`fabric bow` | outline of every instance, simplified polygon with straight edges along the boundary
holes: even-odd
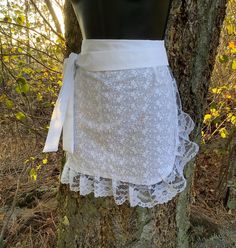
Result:
[[[61,133],[63,127],[63,150],[73,153],[74,151],[74,106],[73,108],[74,100],[74,85],[76,68],[75,63],[76,59],[78,59],[79,54],[74,53],[72,52],[69,57],[64,59],[63,66],[63,84],[60,90],[59,95],[54,108],[50,122],[49,130],[47,136],[43,152],[50,152],[57,151],[59,143]]]

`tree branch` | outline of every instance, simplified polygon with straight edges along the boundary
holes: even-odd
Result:
[[[54,29],[42,14],[40,10],[39,10],[37,6],[34,2],[35,1],[31,0],[30,1],[35,8],[39,14],[43,19],[46,24],[50,27],[53,33],[57,35],[57,36],[63,40],[64,40],[64,37]]]
[[[62,32],[60,24],[56,14],[53,8],[50,0],[44,0],[46,5],[47,5],[49,11],[54,21],[56,28],[57,32],[60,34],[62,34]]]
[[[46,39],[52,42],[53,44],[57,45],[59,44],[57,44],[51,40],[45,35],[37,31],[32,28],[19,24],[10,22],[2,21],[0,19],[0,23],[10,24],[21,27],[27,29],[31,30],[36,33],[40,35],[41,36],[42,36]],[[64,37],[59,37],[64,41],[65,41]]]

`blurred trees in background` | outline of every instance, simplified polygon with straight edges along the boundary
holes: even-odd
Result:
[[[35,1],[31,0],[17,1],[18,0],[10,1],[0,0],[1,9],[0,20],[0,46],[1,56],[0,87],[0,100],[1,108],[0,119],[5,131],[9,131],[13,134],[22,135],[28,133],[33,134],[37,140],[40,136],[45,137],[46,130],[54,102],[57,96],[59,88],[62,84],[61,79],[61,70],[63,58],[63,52],[65,49],[65,42],[60,26],[58,26],[59,21],[52,10],[47,7],[52,6],[47,1]],[[54,6],[57,6],[57,12],[59,13],[63,3],[59,1],[54,1]]]
[[[225,18],[219,47],[215,65],[212,75],[210,88],[208,96],[208,108],[204,118],[204,127],[202,131],[203,138],[203,142],[206,142],[213,138],[220,137],[224,139],[228,137],[232,131],[236,128],[236,0],[230,0],[228,3],[227,14]]]

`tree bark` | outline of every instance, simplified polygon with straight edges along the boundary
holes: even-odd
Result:
[[[187,248],[191,247],[187,235],[190,227],[189,220],[189,210],[191,183],[194,167],[193,159],[186,166],[185,174],[188,181],[186,190],[169,202],[150,209],[139,207],[130,208],[128,201],[120,206],[115,204],[112,196],[95,198],[93,193],[86,196],[81,196],[77,193],[70,191],[67,185],[60,184],[58,196],[59,207],[58,211],[60,222],[58,229],[58,240],[57,247],[62,248],[86,247],[119,248],[169,248],[176,247]],[[177,81],[184,111],[190,114],[196,125],[190,137],[196,143],[200,143],[201,130],[210,78],[213,67],[219,41],[220,30],[225,14],[226,0],[183,0],[173,0],[165,39],[171,68]],[[68,0],[65,3],[65,20],[67,48],[66,58],[71,51],[79,52],[81,42],[81,34],[72,8]]]

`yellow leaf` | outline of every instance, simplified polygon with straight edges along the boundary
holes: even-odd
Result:
[[[28,163],[29,161],[29,159],[26,159],[24,162],[24,164]]]
[[[16,19],[16,21],[17,23],[22,25],[24,23],[25,19],[26,18],[22,15],[19,15]]]
[[[208,122],[212,117],[212,115],[210,114],[206,114],[204,117],[204,123]]]
[[[234,34],[235,32],[235,26],[231,25],[233,24],[230,24],[226,25],[226,28],[229,33],[230,34]]]
[[[215,109],[213,108],[214,109],[210,109],[212,116],[215,118],[219,116],[219,112]]]
[[[0,102],[2,102],[6,100],[7,98],[8,97],[4,94],[3,93],[0,97]]]
[[[226,99],[229,99],[233,97],[229,94],[226,94],[224,95]]]
[[[211,88],[212,93],[217,94],[221,93],[222,89],[218,88]]]
[[[35,182],[37,178],[37,174],[35,168],[32,168],[30,171],[30,175],[31,179],[33,179]]]
[[[37,100],[39,101],[43,100],[41,99],[43,98],[41,93],[37,93]]]
[[[231,51],[231,53],[236,53],[236,48],[232,48]]]
[[[228,134],[228,132],[225,127],[220,129],[219,130],[220,135],[222,138],[226,138]]]
[[[63,84],[61,80],[60,80],[56,83],[60,86],[64,85]]]
[[[232,116],[230,119],[231,123],[234,125],[236,125],[236,116]]]
[[[234,41],[230,41],[228,45],[230,49],[231,48],[236,48],[235,42]]]
[[[2,56],[3,61],[6,62],[10,62],[10,57],[8,56]]]
[[[235,71],[236,67],[236,60],[233,60],[232,65],[232,69],[234,69]]]
[[[24,113],[22,112],[17,112],[15,115],[18,120],[24,120],[26,117]]]
[[[42,160],[43,164],[47,164],[48,161],[46,157],[45,159]]]

